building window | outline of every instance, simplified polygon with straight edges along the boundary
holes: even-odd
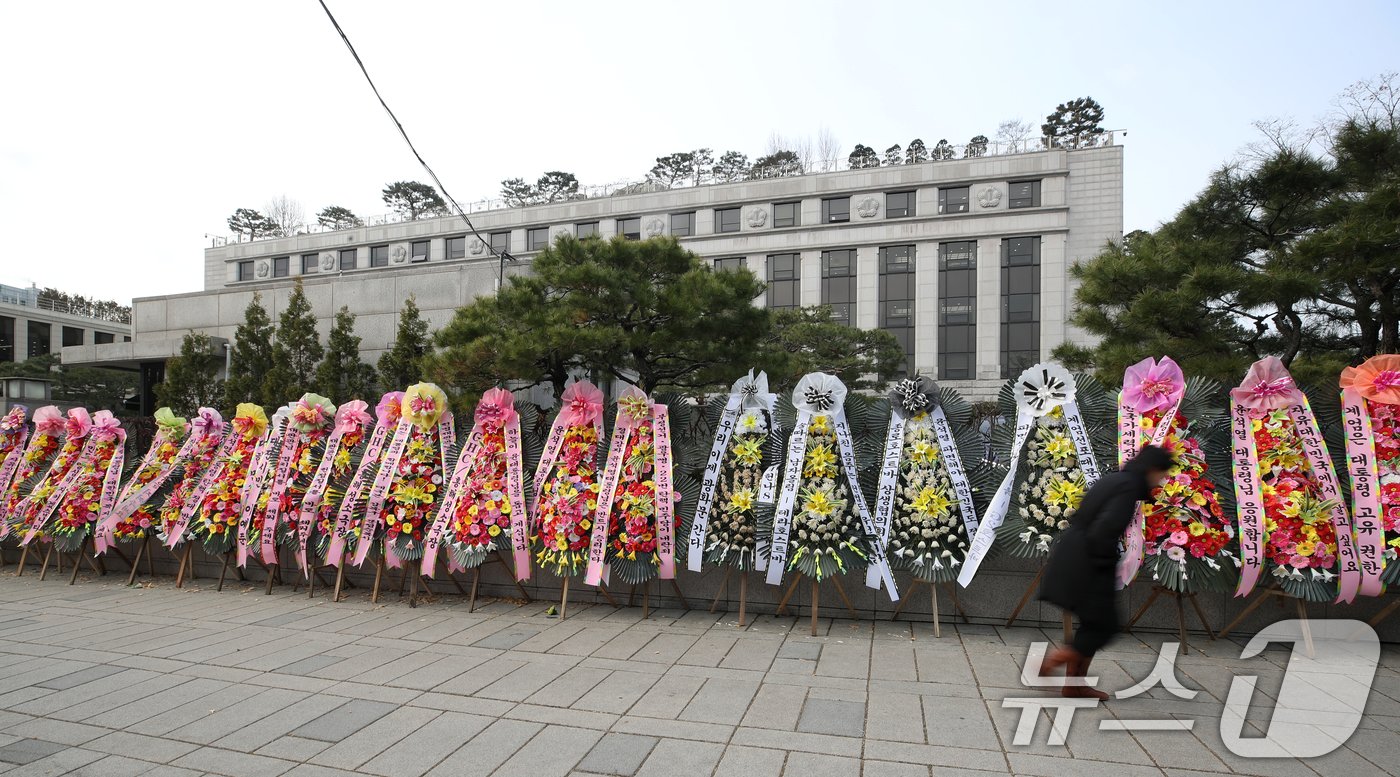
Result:
[[[538,251],[547,248],[549,244],[548,228],[546,227],[528,229],[526,234],[527,240],[527,251]]]
[[[372,246],[370,250],[370,267],[387,267],[389,263],[389,245],[381,245],[379,246]]]
[[[425,262],[429,260],[430,256],[430,241],[416,241],[411,243],[410,258],[411,262]]]
[[[850,197],[842,197],[822,200],[822,217],[823,223],[849,222],[850,218]]]
[[[880,247],[879,256],[879,327],[893,335],[903,348],[906,358],[904,372],[896,377],[912,375],[914,371],[914,331],[915,247],[910,245]]]
[[[254,263],[250,260],[237,262],[236,273],[236,281],[249,281],[254,279]]]
[[[28,321],[28,337],[27,350],[28,358],[46,355],[51,352],[51,330],[49,324],[33,321]]]
[[[617,234],[629,240],[641,240],[641,228],[640,217],[632,217],[630,218],[621,218],[616,221]]]
[[[740,231],[740,208],[727,208],[725,209],[716,209],[715,213],[716,225],[716,232],[723,233],[731,233]]]
[[[915,196],[915,191],[905,191],[886,193],[886,218],[892,218],[908,217],[916,215]]]
[[[76,327],[62,326],[62,347],[79,346],[84,345],[84,329]]]
[[[357,261],[357,249],[344,249],[339,252],[339,269],[342,271],[356,269]]]
[[[575,228],[576,237],[580,239],[597,235],[598,231],[599,223],[595,221],[577,224]]]
[[[791,202],[777,203],[773,204],[773,224],[774,228],[800,226],[801,202]]]
[[[489,237],[491,250],[497,254],[509,253],[511,242],[511,233],[508,231],[490,233]]]
[[[105,332],[95,331],[94,334],[94,344],[110,344],[114,342],[115,338],[114,334]]]
[[[741,256],[739,257],[734,257],[718,258],[714,260],[714,269],[720,271],[736,271],[746,268],[746,258]]]
[[[123,339],[122,337],[123,342],[131,342],[131,337],[129,336],[123,336]]]
[[[962,186],[963,187],[939,188],[939,213],[943,214],[962,213],[968,212],[970,199],[970,187]]]
[[[801,261],[800,254],[793,253],[771,255],[767,257],[767,279],[768,283],[767,306],[771,309],[782,309],[797,308],[801,306],[800,283],[800,269]]]
[[[1040,360],[1040,259],[1041,237],[1019,237],[1002,240],[1001,275],[1002,304],[1001,317],[1001,351],[1002,373],[1004,378],[1015,376]]]
[[[971,241],[940,243],[939,268],[938,379],[969,380],[975,378],[976,271],[976,243]]]
[[[1040,199],[1041,183],[1039,179],[1029,181],[1014,181],[1009,183],[1008,208],[1012,209],[1038,207],[1041,203]]]
[[[450,260],[455,259],[462,259],[466,257],[466,244],[467,238],[464,236],[450,237],[446,239],[446,259]]]
[[[686,213],[678,213],[670,215],[670,234],[677,237],[694,235],[695,229],[695,212],[688,212]]]
[[[290,257],[285,256],[273,258],[272,262],[273,270],[273,277],[276,278],[288,277],[290,270]]]
[[[15,319],[11,317],[0,317],[0,362],[15,362]]]
[[[313,274],[319,272],[319,254],[305,254],[301,256],[301,272],[303,275],[308,274]]]
[[[821,286],[821,304],[831,307],[833,322],[852,326],[855,307],[856,282],[855,271],[856,251],[852,249],[822,251],[821,260],[822,281]]]

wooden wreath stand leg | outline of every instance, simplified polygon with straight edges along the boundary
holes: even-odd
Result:
[[[139,565],[143,555],[147,556],[149,562],[150,547],[149,549],[150,539],[149,534],[145,534],[141,543],[130,566],[130,573],[126,584],[128,587],[132,586],[138,573]]]
[[[28,545],[23,545],[21,548],[21,554],[18,563],[18,568],[16,574],[17,577],[24,575],[26,561],[30,549]]]
[[[231,559],[233,555],[233,550],[225,551],[218,583],[216,591],[222,591]],[[235,565],[236,574],[241,581],[243,578],[240,568]]]
[[[892,620],[896,620],[904,608],[912,599],[921,586],[927,586],[930,594],[934,634],[935,638],[941,638],[940,612],[938,588],[941,586],[947,589],[952,600],[956,615],[962,619],[964,623],[968,623],[968,617],[959,600],[956,584],[952,583],[932,583],[917,577],[912,577],[909,586],[897,604],[892,616]]]
[[[1366,622],[1373,628],[1378,626],[1389,618],[1398,609],[1400,609],[1400,597],[1393,597],[1391,602],[1370,619]]]
[[[381,584],[385,567],[385,558],[381,555],[376,558],[375,565],[376,565],[375,578],[371,595],[371,604],[377,604],[379,599]]]
[[[1128,622],[1124,630],[1129,632],[1156,600],[1165,593],[1174,597],[1178,623],[1178,634],[1183,654],[1189,653],[1188,634],[1186,626],[1186,616],[1185,603],[1189,601],[1196,616],[1212,642],[1217,638],[1207,620],[1194,592],[1190,593],[1180,593],[1157,584],[1149,597]]]
[[[747,590],[747,584],[748,576],[747,572],[741,571],[740,576],[740,589],[739,612],[738,626],[742,628],[746,626],[746,612]]]
[[[184,551],[179,558],[179,564],[177,569],[176,588],[181,588],[186,581],[188,575],[188,580],[193,580],[195,576],[192,555],[194,547],[193,542],[186,541]]]
[[[820,581],[808,578],[811,584],[810,627],[810,634],[816,637],[819,616],[820,602]],[[860,618],[859,614],[851,602],[837,576],[832,576],[827,579],[832,583],[853,618]],[[785,611],[788,602],[797,589],[798,585],[805,576],[797,575],[779,603],[776,615],[782,615]]]
[[[342,600],[341,591],[345,588],[353,588],[357,587],[352,580],[345,578],[345,571],[348,561],[342,557],[340,564],[336,566],[336,575],[332,602],[335,603]]]
[[[712,614],[716,612],[718,604],[723,597],[728,587],[733,570],[733,566],[726,566],[724,575],[715,597],[710,606],[708,612]]]
[[[1009,627],[1015,623],[1023,609],[1029,602],[1039,585],[1045,572],[1043,566],[1027,587],[1024,593],[1013,610],[1005,625]]]
[[[39,580],[43,581],[45,578],[50,559],[53,554],[53,546],[52,542],[49,542],[44,556],[43,563],[41,567]],[[58,571],[61,575],[61,557],[58,561]]]
[[[75,584],[77,575],[81,567],[81,563],[85,560],[92,569],[100,575],[106,575],[105,565],[100,558],[85,553],[93,541],[89,535],[82,540],[78,549],[74,554],[73,563],[73,570],[70,578],[69,585]]]
[[[1279,588],[1267,588],[1256,591],[1256,596],[1237,617],[1218,634],[1221,639],[1225,638],[1251,613],[1261,605],[1269,598],[1279,599],[1280,606],[1286,606],[1288,599],[1293,599],[1295,606],[1307,653],[1310,658],[1315,655],[1315,648],[1305,606],[1302,600],[1291,596]]]

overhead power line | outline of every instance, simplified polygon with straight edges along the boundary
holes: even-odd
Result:
[[[465,223],[473,236],[482,243],[491,254],[500,260],[502,281],[505,261],[513,262],[517,260],[507,251],[497,251],[491,244],[490,240],[482,236],[465,212],[447,190],[437,175],[418,151],[400,121],[384,99],[369,73],[363,61],[324,0],[318,0],[330,21],[351,54],[378,101],[390,118],[415,158],[431,178],[437,189],[455,212]]]

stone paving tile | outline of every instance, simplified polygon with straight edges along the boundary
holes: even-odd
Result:
[[[1340,751],[1311,762],[1242,759],[1227,752],[1218,735],[1222,696],[1237,673],[1261,677],[1249,725],[1268,720],[1289,653],[1273,648],[1257,659],[1239,659],[1242,642],[1203,643],[1178,662],[1178,675],[1199,697],[1183,701],[1158,690],[1077,713],[1068,747],[1047,745],[1050,715],[1041,712],[1032,745],[1011,746],[1020,711],[1002,706],[1002,699],[1044,693],[1019,686],[1019,669],[1030,641],[1059,640],[1059,630],[945,623],[941,640],[933,638],[928,623],[821,619],[818,637],[807,636],[807,619],[757,615],[741,630],[732,614],[660,609],[644,620],[639,611],[575,602],[568,622],[543,616],[547,601],[519,607],[502,599],[486,602],[470,615],[457,597],[442,595],[411,611],[392,596],[372,607],[361,589],[339,604],[289,593],[265,597],[257,581],[219,594],[198,584],[177,592],[159,578],[140,590],[93,578],[77,588],[0,575],[0,697],[0,775],[153,775],[160,777],[271,775],[491,775],[715,774],[894,777],[1020,773],[1031,775],[1244,774],[1279,777],[1392,772],[1400,743],[1400,649],[1387,646],[1362,726]],[[1108,691],[1129,685],[1151,668],[1163,634],[1125,636],[1104,652],[1094,667]],[[1098,721],[1167,716],[1198,720],[1191,733],[1099,732]]]
[[[577,766],[579,771],[628,777],[636,773],[658,742],[655,737],[613,733],[604,735]]]

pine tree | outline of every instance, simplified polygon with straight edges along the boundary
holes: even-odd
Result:
[[[224,386],[224,407],[227,417],[231,418],[238,403],[246,402],[267,405],[262,389],[262,379],[272,367],[272,344],[274,329],[266,309],[261,305],[261,294],[256,292],[245,311],[245,321],[237,327],[231,352],[228,373]]]
[[[903,161],[903,149],[898,143],[886,149],[884,156],[883,164],[887,166],[901,165]]]
[[[929,161],[929,152],[924,142],[920,138],[913,139],[906,149],[906,164],[917,164]]]
[[[1057,106],[1054,112],[1048,115],[1040,130],[1051,146],[1072,149],[1092,146],[1105,131],[1101,124],[1104,118],[1104,108],[1091,97],[1081,97]]]
[[[298,278],[286,307],[280,317],[275,342],[272,348],[272,364],[263,381],[264,396],[269,405],[279,405],[296,399],[313,388],[316,380],[317,367],[325,352],[318,338],[315,316]]]
[[[427,321],[422,318],[414,297],[410,295],[400,313],[395,341],[391,349],[382,355],[378,363],[380,383],[385,390],[401,389],[423,379],[422,360],[431,348]]]
[[[337,313],[329,335],[326,355],[316,372],[316,391],[338,403],[352,399],[359,399],[369,401],[375,376],[373,368],[360,360],[361,338],[354,334],[355,315],[344,305]]]
[[[197,412],[199,407],[215,405],[222,394],[222,386],[217,377],[219,357],[215,354],[210,336],[204,333],[189,332],[184,336],[179,356],[168,359],[166,367],[165,380],[155,387],[159,405],[168,406],[178,415],[189,416]]]

